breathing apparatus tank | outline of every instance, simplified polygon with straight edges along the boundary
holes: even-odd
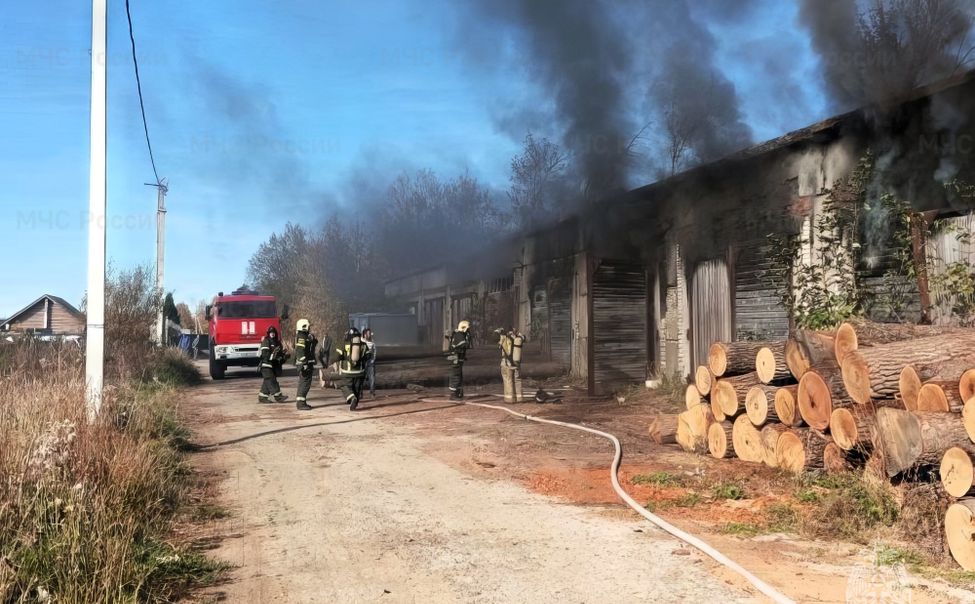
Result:
[[[364,356],[365,344],[361,337],[361,334],[357,328],[351,327],[347,333],[345,339],[348,350],[348,360],[351,366],[357,366]]]
[[[511,336],[512,340],[512,346],[511,357],[512,361],[515,366],[520,366],[522,358],[522,349],[524,341],[524,337],[516,331],[513,331]]]

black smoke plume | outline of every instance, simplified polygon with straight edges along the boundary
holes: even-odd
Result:
[[[555,119],[561,124],[563,145],[571,151],[578,171],[590,196],[597,196],[625,188],[627,169],[626,141],[632,134],[625,106],[624,86],[632,54],[612,5],[600,1],[518,0],[481,1],[476,19],[480,24],[512,29],[519,51],[515,55],[554,103]]]
[[[873,0],[858,3],[850,0],[801,0],[800,19],[810,33],[814,47],[820,58],[825,86],[837,108],[844,109],[901,98],[920,86],[951,76],[971,66],[973,42],[972,34],[975,3],[970,0]]]
[[[484,0],[462,25],[461,49],[480,63],[487,59],[483,49],[470,49],[470,41],[490,30],[494,44],[511,39],[516,48],[506,68],[525,71],[552,105],[551,118],[557,127],[542,123],[538,108],[516,107],[498,118],[498,127],[520,141],[527,131],[554,132],[573,160],[569,172],[578,175],[585,198],[593,200],[646,181],[651,175],[637,172],[649,144],[651,155],[669,155],[653,133],[667,130],[668,119],[681,140],[682,167],[717,158],[751,144],[751,131],[743,120],[736,88],[717,63],[715,40],[707,23],[743,19],[757,3],[753,0],[730,3],[709,1],[695,5],[697,14],[688,0],[663,0],[616,2],[605,0]],[[655,158],[650,163],[668,163]]]

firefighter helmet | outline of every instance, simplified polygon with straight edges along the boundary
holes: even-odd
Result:
[[[354,338],[361,336],[360,331],[355,327],[351,327],[347,332],[345,337],[346,341],[350,341]]]
[[[470,325],[469,321],[465,320],[461,320],[458,325],[457,330],[465,333],[469,330],[470,326]]]
[[[278,333],[277,329],[272,325],[267,328],[266,333],[266,334],[269,338],[273,332],[275,338],[276,336],[277,338]]]
[[[309,320],[305,319],[299,319],[296,323],[296,331],[300,332],[301,331],[308,331],[310,328],[310,324]]]

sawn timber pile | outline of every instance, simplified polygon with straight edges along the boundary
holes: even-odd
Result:
[[[690,452],[747,463],[760,463],[794,473],[810,471],[837,472],[860,469],[884,480],[911,481],[937,478],[945,495],[957,499],[942,519],[951,556],[966,570],[975,571],[975,329],[865,323],[842,325],[832,333],[797,331],[785,342],[715,342],[710,349],[707,365],[698,367],[685,395],[686,410],[678,415],[658,417],[650,427],[651,436],[660,444],[675,443]]]

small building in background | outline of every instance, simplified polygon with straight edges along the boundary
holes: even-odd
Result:
[[[0,332],[12,334],[27,334],[49,336],[80,336],[84,334],[85,326],[85,315],[80,311],[62,298],[46,294],[32,302],[22,309],[12,314],[0,324]]]
[[[355,313],[349,315],[350,326],[358,328],[360,332],[368,328],[373,331],[377,343],[386,346],[416,346],[420,344],[420,328],[417,323],[417,319],[414,314],[374,313]]]

